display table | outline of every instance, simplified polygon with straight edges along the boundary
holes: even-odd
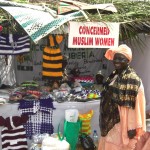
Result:
[[[65,102],[61,103],[53,102],[55,108],[56,108],[53,113],[53,120],[54,132],[58,132],[57,131],[58,124],[61,122],[62,124],[65,117],[65,110],[68,109],[78,109],[81,114],[84,113],[85,113],[92,109],[94,110],[94,114],[92,118],[91,123],[92,131],[97,129],[98,135],[100,135],[99,122],[99,105],[100,101],[98,100],[92,100],[94,101],[82,102]],[[20,114],[18,110],[18,104],[16,103],[13,104],[8,104],[0,105],[0,116],[3,116],[5,118],[11,116],[21,115]],[[1,146],[1,139],[0,142],[0,150],[2,149]],[[2,129],[0,126],[0,130]]]

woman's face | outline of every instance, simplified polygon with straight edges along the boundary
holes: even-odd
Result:
[[[129,61],[126,57],[127,56],[122,55],[124,54],[117,53],[114,55],[113,62],[114,66],[116,70],[122,70],[127,68]]]

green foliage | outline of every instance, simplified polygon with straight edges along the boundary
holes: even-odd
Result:
[[[112,0],[80,0],[80,2],[83,2],[91,4],[99,4],[108,3],[112,3],[114,1]]]
[[[90,13],[87,11],[85,11],[86,15],[87,15],[89,20],[91,21],[98,22],[116,22],[120,23],[120,40],[132,39],[139,40],[138,37],[137,37],[139,33],[149,33],[150,31],[150,1],[131,1],[127,0],[122,1],[116,0],[118,1],[113,1],[114,6],[117,8],[118,12],[116,13],[110,13],[101,10],[100,9],[98,14],[98,12],[93,14],[94,13]],[[87,21],[86,18],[82,17],[84,18],[77,19],[77,21]],[[105,3],[101,0],[97,0],[97,3]],[[93,2],[93,0],[87,0],[89,1]],[[82,2],[85,2],[85,0],[82,0]],[[106,3],[106,0],[105,2]]]
[[[27,0],[12,0],[12,2],[23,3],[29,3],[29,1]]]
[[[140,33],[148,33],[149,35],[150,29],[150,0],[137,1],[127,0],[80,0],[78,1],[83,2],[91,4],[98,4],[109,3],[113,3],[116,8],[117,8],[118,12],[114,13],[104,11],[99,9],[99,11],[95,10],[94,12],[86,11],[84,11],[90,21],[97,22],[116,22],[120,23],[120,40],[131,39],[135,38],[134,39],[138,40],[137,35]],[[0,21],[5,19],[9,20],[10,18],[7,13],[6,13],[0,9]],[[50,8],[56,10],[57,10],[57,1],[52,0],[52,1],[49,5]],[[28,3],[28,0],[12,0],[13,2],[22,3]],[[85,22],[88,20],[84,17],[80,18],[74,20],[76,21],[80,21]]]

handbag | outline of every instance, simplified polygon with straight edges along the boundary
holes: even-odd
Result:
[[[83,149],[86,150],[96,150],[96,147],[91,137],[88,135],[84,133],[82,133],[79,137],[80,142]]]
[[[65,137],[66,139],[66,140],[70,145],[71,150],[76,150],[76,147],[78,142],[80,129],[81,129],[82,122],[79,120],[76,122],[69,122],[65,120],[64,123],[64,132],[61,138],[59,130],[60,126],[60,123],[58,126],[58,136],[59,140],[60,140],[62,141]]]

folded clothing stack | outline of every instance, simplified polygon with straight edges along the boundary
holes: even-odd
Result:
[[[94,83],[94,77],[92,76],[81,76],[77,77],[74,77],[73,81],[74,80],[76,82],[82,83],[80,84],[84,87],[89,87],[93,85]]]
[[[5,104],[6,103],[6,99],[0,97],[0,104]]]

